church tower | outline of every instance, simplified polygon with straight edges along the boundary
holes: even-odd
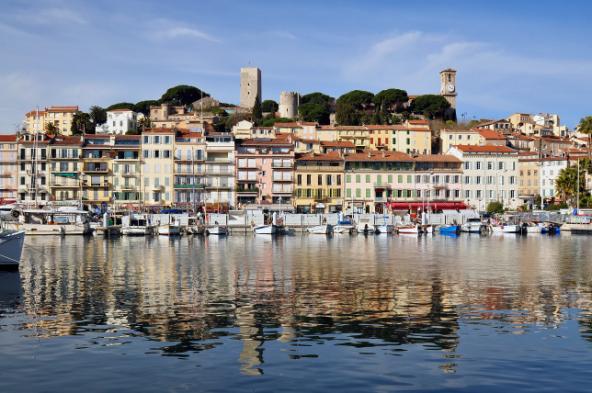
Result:
[[[452,108],[456,110],[456,98],[457,94],[456,89],[456,70],[450,69],[445,69],[440,72],[440,95],[444,97],[450,104]]]

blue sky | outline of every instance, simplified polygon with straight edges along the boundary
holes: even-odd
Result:
[[[194,84],[222,101],[239,103],[239,67],[249,65],[261,67],[263,76],[263,98],[278,99],[281,90],[304,92],[320,91],[336,97],[355,88],[375,92],[392,87],[403,88],[411,94],[438,92],[438,70],[449,67],[457,68],[458,114],[471,118],[498,118],[513,112],[558,112],[564,123],[573,126],[584,116],[592,113],[590,94],[592,90],[592,28],[587,18],[592,12],[592,2],[578,1],[403,1],[197,1],[75,1],[59,0],[19,1],[3,0],[0,7],[0,133],[13,132],[27,111],[38,106],[79,104],[84,111],[92,104],[107,106],[116,102],[158,98],[168,87],[178,84]]]

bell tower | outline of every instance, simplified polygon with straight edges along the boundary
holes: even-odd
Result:
[[[452,108],[456,110],[456,98],[457,94],[456,89],[456,70],[450,69],[445,69],[440,72],[440,95],[444,97],[450,104]]]

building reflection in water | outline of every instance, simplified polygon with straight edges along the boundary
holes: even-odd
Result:
[[[455,351],[459,343],[459,330],[463,324],[484,323],[493,319],[513,334],[522,334],[534,324],[557,326],[566,318],[563,309],[581,309],[580,322],[583,337],[591,339],[591,269],[585,261],[591,260],[591,254],[584,241],[556,238],[489,238],[485,240],[473,237],[420,239],[397,237],[333,237],[298,236],[274,239],[234,236],[229,238],[123,238],[114,240],[47,237],[29,237],[21,270],[23,307],[30,320],[25,329],[40,337],[71,335],[95,329],[126,328],[151,340],[164,342],[159,348],[166,354],[181,354],[211,349],[231,339],[242,341],[238,362],[243,374],[254,375],[263,373],[265,344],[272,339],[287,347],[326,343],[361,348],[400,351],[407,345],[418,345],[443,352],[443,357],[450,360],[441,366],[442,372],[454,372]]]

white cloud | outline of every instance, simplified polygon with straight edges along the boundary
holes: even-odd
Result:
[[[185,37],[191,38],[195,38],[211,42],[220,42],[218,39],[202,31],[195,28],[186,27],[178,26],[168,27],[159,29],[152,31],[152,36],[157,39],[161,40],[168,39],[175,39]]]
[[[84,25],[88,24],[88,20],[84,16],[70,8],[50,7],[52,8],[39,8],[27,9],[26,12],[19,12],[16,16],[17,19],[24,23],[44,25],[54,25],[62,23],[72,23],[80,25]]]

